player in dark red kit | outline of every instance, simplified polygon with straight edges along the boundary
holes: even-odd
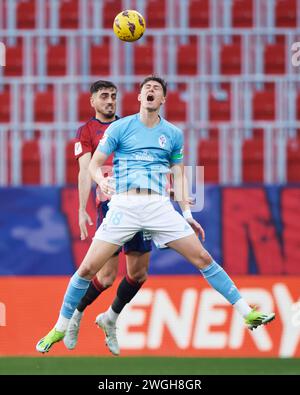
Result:
[[[79,195],[79,223],[81,240],[87,239],[88,235],[87,224],[92,225],[92,221],[86,210],[87,203],[92,185],[92,181],[88,168],[91,158],[108,126],[117,119],[116,111],[117,88],[112,82],[100,80],[92,84],[90,89],[91,95],[90,102],[95,111],[95,116],[78,129],[75,145],[75,155],[79,163],[78,187]],[[124,247],[127,264],[127,274],[121,282],[118,288],[116,297],[108,313],[114,323],[116,317],[127,303],[134,297],[146,279],[148,270],[151,247],[151,236],[140,231]],[[110,258],[93,279],[85,295],[81,300],[70,321],[64,340],[67,349],[74,349],[76,345],[82,316],[85,308],[95,300],[101,293],[112,285],[116,277],[118,269],[118,252]],[[101,188],[97,188],[96,198],[97,212],[97,229],[108,211],[109,194],[112,171],[112,157],[109,157],[105,164],[104,173],[108,174]],[[106,323],[104,328],[97,316],[96,323],[106,332],[106,342],[111,352],[115,355],[119,355],[119,347],[116,338],[115,324],[110,326]]]

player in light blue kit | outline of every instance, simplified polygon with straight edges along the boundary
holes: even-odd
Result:
[[[92,243],[80,267],[70,280],[56,325],[46,336],[39,341],[36,347],[38,352],[47,352],[54,343],[63,339],[69,321],[79,301],[84,294],[91,280],[109,258],[126,242],[141,230],[149,231],[155,244],[160,247],[167,246],[177,251],[194,265],[213,288],[225,297],[244,318],[247,326],[252,329],[272,321],[275,317],[275,313],[265,314],[251,308],[241,296],[236,286],[223,269],[213,259],[205,249],[197,236],[199,233],[203,241],[205,237],[204,231],[198,222],[192,218],[188,198],[188,190],[183,172],[183,132],[178,128],[159,116],[160,106],[165,103],[167,87],[165,81],[159,77],[149,76],[141,84],[141,89],[138,99],[141,103],[139,113],[114,122],[106,131],[90,163],[89,169],[94,180],[103,188],[105,193],[113,194],[106,217],[96,232]],[[175,199],[178,200],[183,216],[176,212],[165,193],[166,187],[166,175],[171,171],[173,176]],[[101,167],[109,155],[114,152],[114,169],[115,187],[105,182]],[[100,317],[103,330],[109,325],[115,324],[118,314],[114,314],[112,307]]]

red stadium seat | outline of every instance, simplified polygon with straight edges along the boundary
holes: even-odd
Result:
[[[122,117],[136,113],[139,111],[139,107],[140,105],[137,99],[138,94],[137,93],[136,91],[130,92],[123,92],[122,97]]]
[[[297,27],[297,0],[278,0],[276,1],[275,10],[275,23],[277,27]]]
[[[258,91],[254,93],[252,102],[253,104],[253,119],[256,120],[274,120],[275,118],[275,92],[272,90],[268,91]]]
[[[153,73],[154,69],[153,60],[154,62],[154,55],[153,44],[151,43],[145,43],[147,44],[139,45],[135,45],[134,48],[134,74],[141,75],[149,75]]]
[[[255,133],[254,134],[252,139],[248,139],[243,142],[242,153],[242,178],[243,182],[263,182],[264,178],[264,149],[263,134],[263,130],[256,130],[252,132]]]
[[[10,92],[8,89],[1,92],[0,90],[0,122],[2,123],[6,123],[10,121]]]
[[[59,24],[60,28],[75,29],[79,28],[79,1],[77,0],[61,0],[59,3]]]
[[[36,0],[22,0],[21,2],[17,2],[16,11],[16,17],[17,29],[34,29],[36,24],[35,22],[36,10]]]
[[[299,93],[296,100],[296,114],[297,120],[300,120],[300,93]]]
[[[167,96],[167,100],[165,104],[166,119],[170,120],[172,122],[177,122],[186,121],[186,103],[180,96],[179,92],[168,92]]]
[[[47,74],[50,76],[54,76],[65,75],[66,73],[66,45],[63,39],[59,44],[55,44],[55,45],[48,44],[47,53]]]
[[[298,130],[297,133],[296,138],[291,139],[288,141],[287,148],[287,181],[290,182],[300,182],[300,130]]]
[[[34,120],[37,122],[53,122],[54,120],[54,98],[53,91],[54,90],[50,89],[47,91],[36,92],[34,100]]]
[[[196,75],[197,73],[197,46],[196,41],[192,43],[186,44],[178,46],[177,55],[177,73],[180,75]]]
[[[65,177],[66,175],[66,183],[69,184],[77,185],[78,181],[78,175],[79,167],[78,162],[74,155],[74,146],[75,140],[70,140],[66,145],[65,149],[66,165],[66,172]]]
[[[21,76],[23,73],[23,49],[22,40],[18,39],[17,43],[15,45],[11,46],[6,46],[6,66],[3,68],[4,76],[14,77],[17,76]]]
[[[24,141],[22,147],[21,151],[22,163],[22,184],[40,184],[41,180],[41,156],[39,144],[39,140],[31,140],[27,141]]]
[[[220,64],[222,74],[229,75],[240,74],[241,72],[241,47],[240,43],[235,43],[228,45],[224,45],[221,50],[221,56],[220,54],[221,62],[221,66]]]
[[[234,0],[233,4],[232,5],[232,26],[238,28],[243,28],[252,27],[253,25],[253,1],[251,0]]]
[[[110,73],[110,47],[109,42],[103,42],[105,43],[99,45],[93,44],[91,45],[90,52],[90,56],[91,74],[94,75],[109,75]]]
[[[283,43],[278,43],[274,44],[271,44],[266,46],[264,52],[264,56],[265,74],[284,74],[285,72],[285,44]]]
[[[219,137],[218,139],[219,134],[217,129],[213,129],[209,131],[209,135],[208,139],[203,139],[199,140],[198,147],[198,166],[204,166],[204,182],[210,182],[219,183]]]
[[[146,23],[147,27],[152,28],[161,28],[166,26],[166,1],[164,0],[147,0],[146,4],[146,16],[145,14]]]
[[[91,96],[90,92],[82,92],[79,94],[78,101],[78,120],[81,122],[85,122],[89,119],[95,115],[95,111],[93,109],[90,104],[90,96]]]
[[[209,27],[209,0],[190,0],[189,5],[189,27],[193,27],[194,28],[198,27],[205,28]]]
[[[230,96],[230,92],[227,92],[227,98],[224,99],[226,100],[221,100],[216,97],[214,96],[216,95],[211,94],[209,98],[209,119],[212,121],[229,121],[231,117],[231,107]]]
[[[122,11],[122,0],[104,0],[103,9],[103,27],[111,29],[112,28],[114,19],[116,15]]]

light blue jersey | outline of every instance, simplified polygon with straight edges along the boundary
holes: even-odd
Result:
[[[159,123],[153,128],[146,127],[140,120],[140,114],[135,114],[116,121],[109,126],[99,144],[97,149],[109,156],[114,152],[114,176],[116,180],[116,192],[118,193],[137,188],[142,188],[151,189],[160,194],[166,194],[166,176],[170,171],[170,165],[181,163],[183,160],[183,132],[174,125],[162,118]]]

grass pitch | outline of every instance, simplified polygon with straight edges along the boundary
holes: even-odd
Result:
[[[246,358],[189,358],[167,357],[53,357],[45,356],[43,357],[0,357],[0,375],[101,375],[208,375],[300,375],[300,359]]]

